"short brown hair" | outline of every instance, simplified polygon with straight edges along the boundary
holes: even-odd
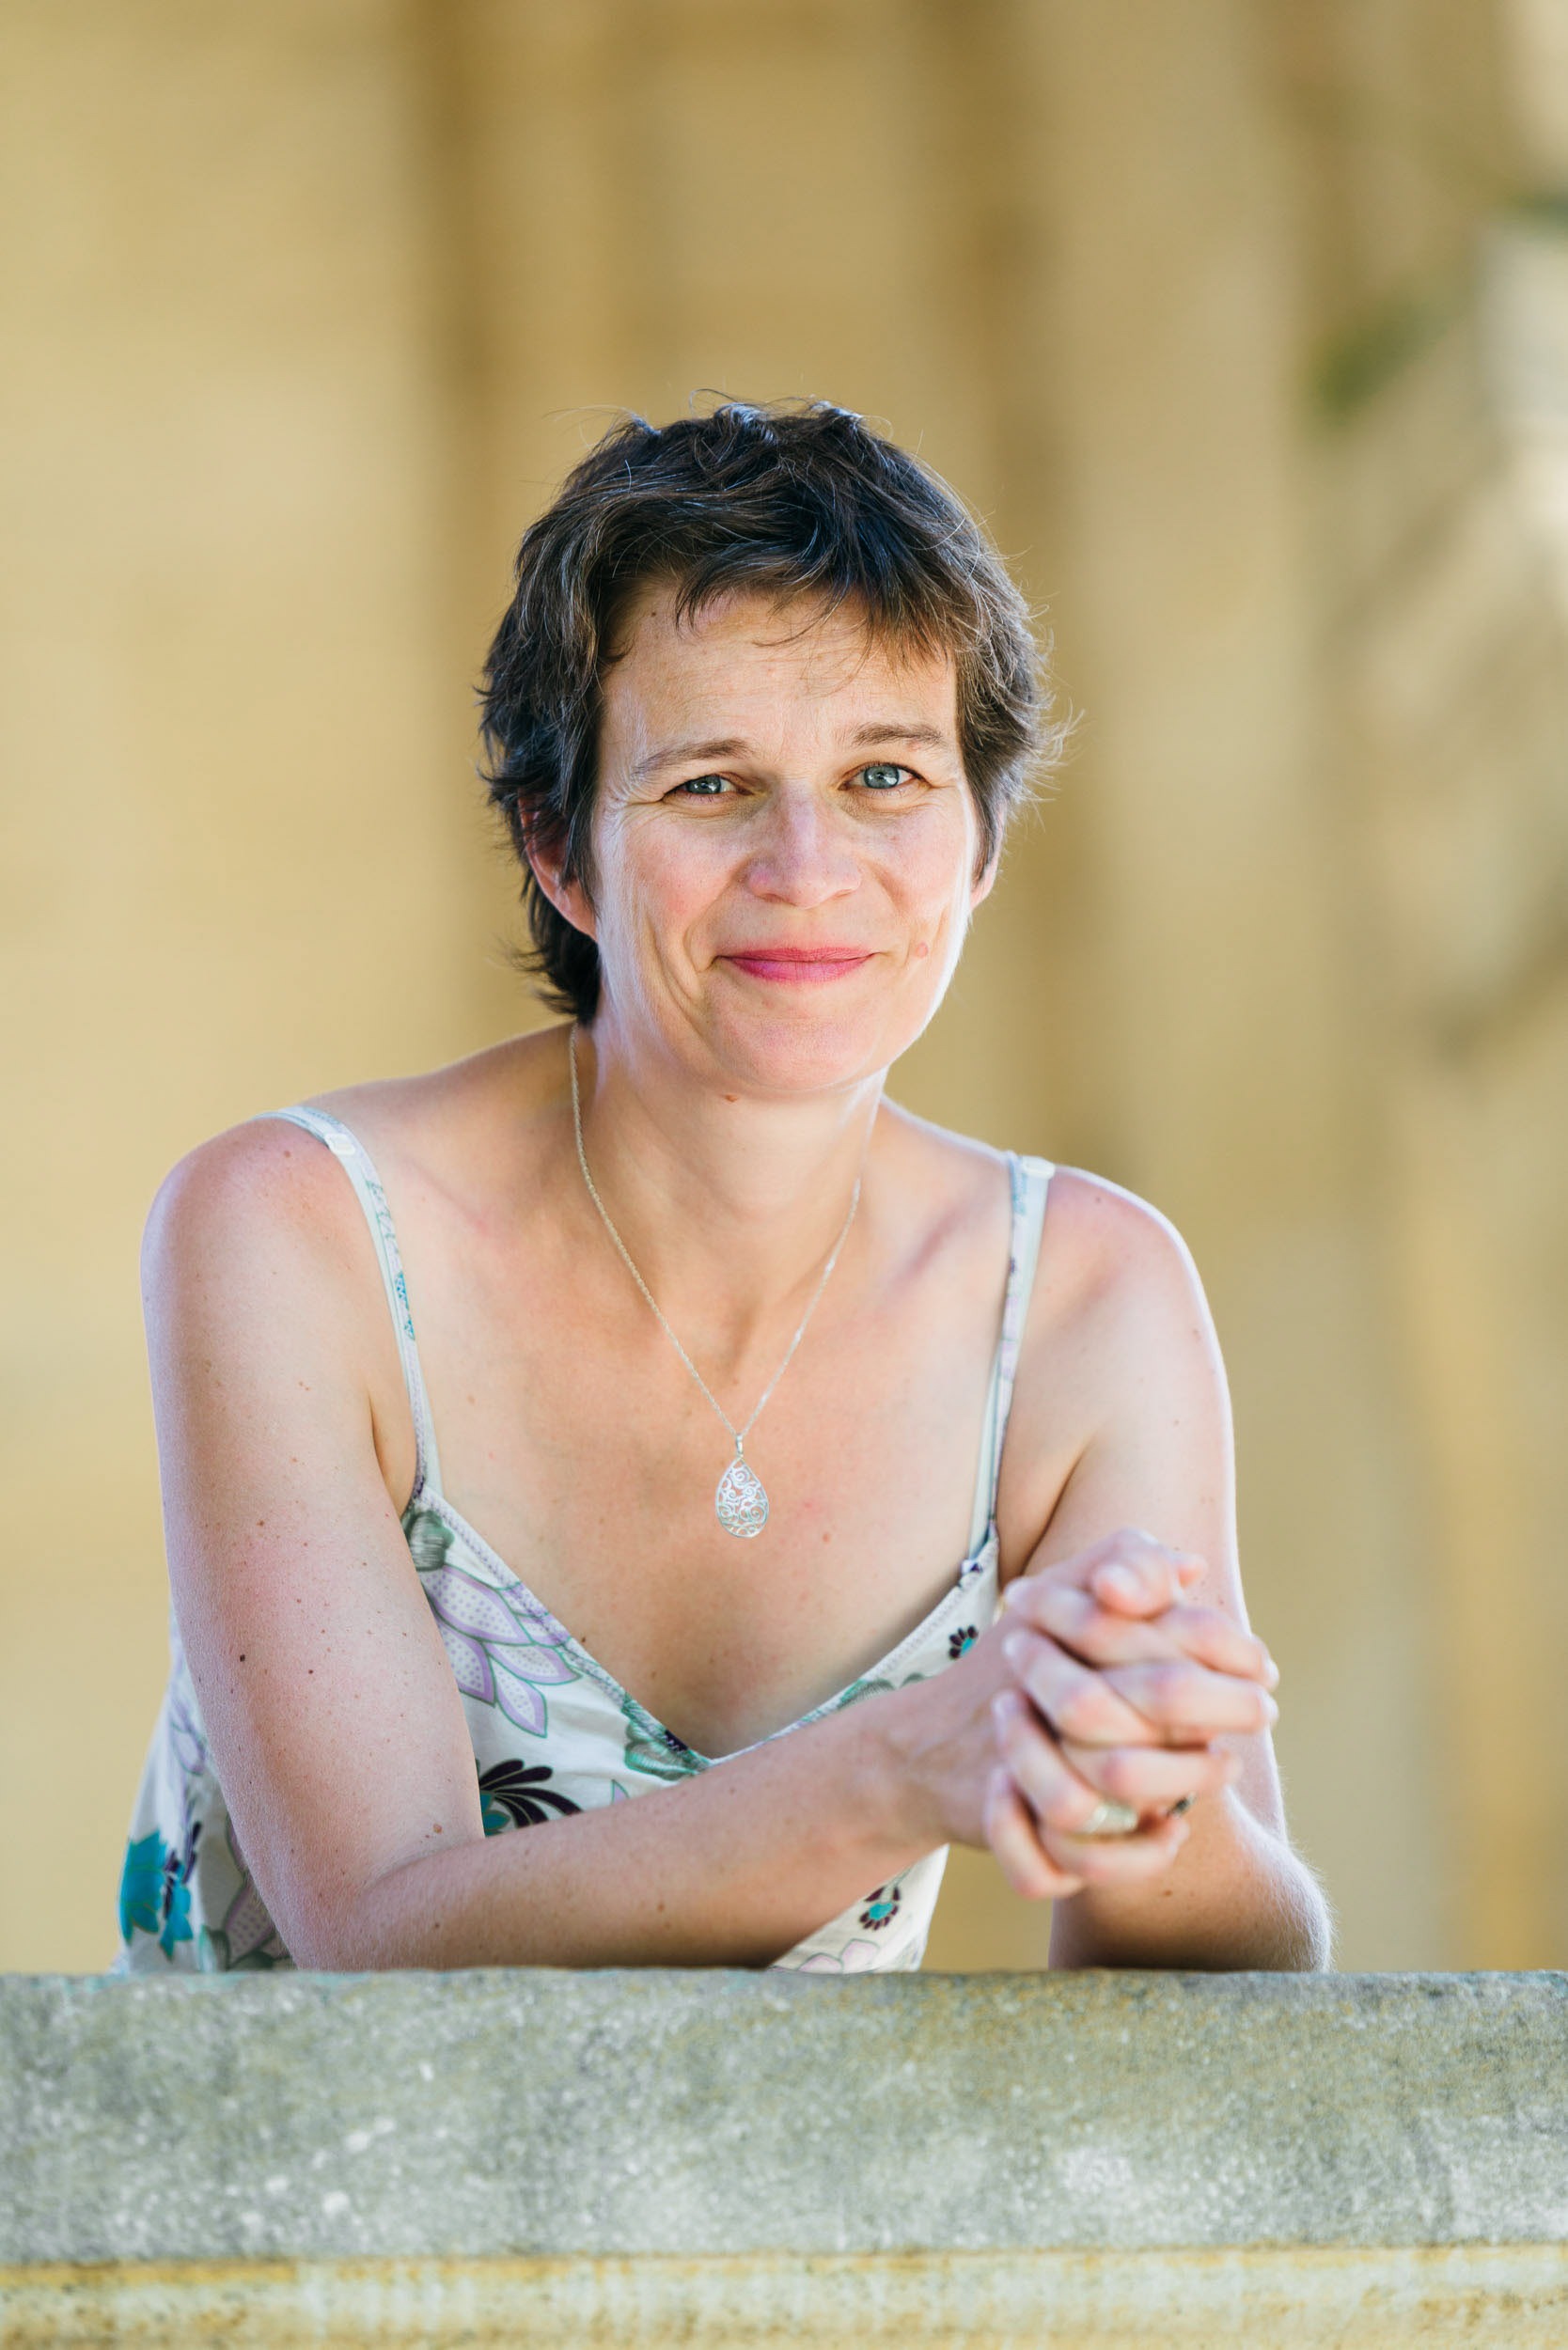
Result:
[[[486,783],[525,870],[523,901],[534,946],[529,961],[548,1002],[588,1022],[599,1005],[598,948],[550,904],[531,870],[530,844],[544,845],[590,893],[601,684],[618,618],[641,586],[659,578],[675,587],[679,619],[731,589],[859,606],[875,634],[955,657],[961,755],[978,809],[981,870],[997,853],[1009,814],[1027,791],[1030,768],[1048,745],[1039,656],[1025,603],[982,529],[943,480],[854,415],[823,401],[792,407],[727,403],[658,428],[634,415],[611,429],[570,475],[553,504],[525,530],[515,565],[515,593],[490,649],[480,693]]]

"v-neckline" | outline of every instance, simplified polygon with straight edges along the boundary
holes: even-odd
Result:
[[[455,1537],[471,1546],[478,1558],[550,1633],[550,1646],[566,1649],[592,1681],[613,1698],[638,1728],[688,1759],[694,1773],[710,1769],[807,1726],[884,1684],[909,1650],[924,1637],[957,1596],[974,1589],[998,1566],[999,1541],[995,1517],[989,1520],[981,1544],[961,1561],[952,1582],[913,1628],[871,1666],[797,1718],[722,1756],[709,1756],[691,1746],[654,1715],[602,1664],[507,1563],[481,1534],[444,1496],[421,1478],[401,1515],[406,1538],[411,1522],[423,1512],[436,1515]]]

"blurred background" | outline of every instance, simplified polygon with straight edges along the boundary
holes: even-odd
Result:
[[[139,1227],[160,1177],[190,1145],[268,1104],[461,1055],[538,1017],[505,961],[515,894],[473,782],[472,686],[522,525],[621,405],[666,420],[703,386],[754,398],[821,394],[885,421],[977,506],[1050,621],[1077,745],[1055,796],[1019,829],[951,1000],[893,1089],[924,1113],[1129,1183],[1176,1219],[1206,1277],[1236,1394],[1245,1565],[1254,1617],[1283,1664],[1281,1752],[1293,1825],[1338,1906],[1347,1966],[1524,1966],[1568,1962],[1568,0],[8,0],[0,24],[4,683],[4,1478],[15,1541],[0,1588],[0,1967],[96,1969],[109,1959],[125,1822],[165,1672],[165,1574],[136,1280]],[[942,1966],[1042,1963],[1046,1921],[958,1856],[931,1955]]]

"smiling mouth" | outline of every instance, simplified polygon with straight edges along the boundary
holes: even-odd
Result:
[[[751,977],[764,981],[790,984],[819,984],[843,979],[861,969],[873,958],[870,949],[767,946],[745,950],[733,950],[717,958]]]

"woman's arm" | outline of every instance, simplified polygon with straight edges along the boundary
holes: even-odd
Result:
[[[1071,1869],[1083,1846],[1065,1825],[1083,1818],[1082,1794],[1069,1785],[1074,1762],[1111,1793],[1120,1783],[1103,1768],[1109,1747],[1131,1762],[1138,1745],[1176,1759],[1196,1743],[1231,1759],[1228,1782],[1198,1795],[1178,1855],[1163,1876],[1134,1885],[1093,1883],[1055,1910],[1052,1964],[1300,1968],[1328,1964],[1331,1922],[1321,1888],[1288,1842],[1268,1725],[1276,1710],[1268,1698],[1247,1717],[1234,1692],[1211,1689],[1194,1660],[1209,1652],[1231,1672],[1242,1669],[1226,1643],[1247,1626],[1236,1553],[1231,1420],[1223,1367],[1206,1302],[1188,1252],[1164,1219],[1115,1187],[1071,1175],[1057,1180],[1047,1221],[1049,1261],[1079,1268],[1043,1322],[1056,1353],[1051,1365],[1025,1358],[1011,1441],[1026,1457],[1043,1411],[1059,1410],[1061,1358],[1070,1366],[1083,1442],[1030,1557],[1027,1581],[1008,1594],[1017,1627],[1007,1646],[1016,1694],[999,1723],[1014,1788],[997,1809],[992,1840],[1021,1889],[1031,1890],[1024,1819],[1056,1864]],[[1146,1537],[1105,1538],[1111,1528],[1148,1528],[1168,1550],[1201,1561],[1167,1617],[1163,1657],[1145,1626],[1120,1613],[1114,1584],[1098,1583],[1101,1606],[1084,1606],[1084,1558],[1137,1570],[1155,1553]],[[1027,1465],[1017,1507],[1029,1508]],[[1058,1589],[1068,1560],[1073,1595]],[[1118,1697],[1132,1711],[1106,1716]]]
[[[243,1128],[195,1153],[164,1186],[148,1229],[145,1283],[170,1568],[179,1622],[220,1780],[258,1888],[298,1963],[330,1968],[536,1963],[766,1962],[917,1856],[891,1794],[878,1737],[855,1711],[680,1786],[523,1834],[486,1840],[464,1712],[382,1471],[407,1406],[379,1276],[356,1202],[327,1155],[285,1125]]]
[[[146,1254],[147,1304],[170,1565],[178,1616],[218,1773],[249,1867],[288,1948],[300,1965],[336,1969],[512,1964],[766,1964],[927,1850],[955,1836],[981,1842],[986,1788],[998,1758],[990,1703],[1008,1680],[1000,1626],[933,1683],[870,1700],[675,1786],[513,1835],[485,1839],[463,1708],[401,1533],[386,1465],[406,1454],[407,1418],[399,1362],[370,1244],[353,1195],[326,1155],[282,1124],[243,1128],[195,1153],[165,1184],[149,1223]],[[1141,1839],[1087,1855],[1081,1874],[1123,1883],[1166,1864],[1166,1852]],[[1042,1859],[1048,1891],[1071,1892],[1082,1878]]]

